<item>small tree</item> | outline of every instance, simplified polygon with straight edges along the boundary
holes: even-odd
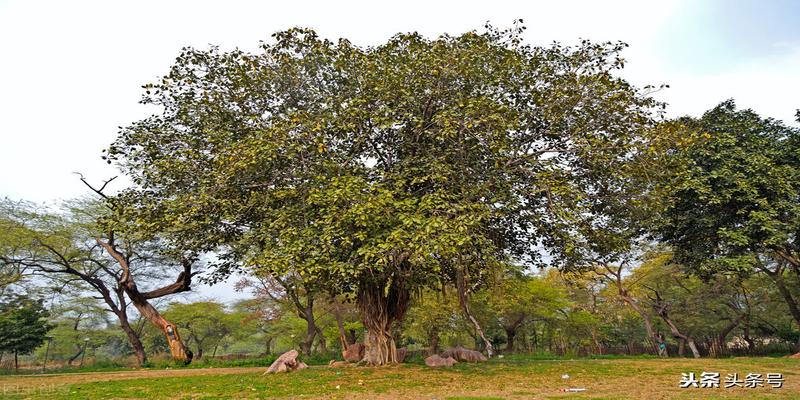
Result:
[[[4,264],[24,266],[56,282],[81,282],[71,286],[73,295],[83,296],[88,289],[108,306],[108,311],[116,316],[136,355],[139,365],[146,363],[146,355],[138,334],[129,322],[128,306],[132,304],[140,314],[161,330],[175,359],[184,362],[191,362],[191,354],[183,343],[175,325],[164,318],[152,304],[154,300],[190,290],[192,278],[198,272],[193,270],[196,258],[190,252],[174,251],[164,238],[147,235],[127,234],[109,227],[119,209],[106,202],[78,201],[67,203],[60,213],[43,210],[30,203],[5,201],[0,201],[0,224],[13,228],[15,246],[0,246],[0,259]],[[171,270],[178,270],[176,279]],[[163,282],[173,279],[172,283]]]
[[[0,304],[0,351],[14,353],[15,371],[19,370],[18,355],[29,354],[45,342],[47,332],[53,327],[47,321],[48,313],[43,306],[41,300],[36,300],[21,296],[17,296]]]

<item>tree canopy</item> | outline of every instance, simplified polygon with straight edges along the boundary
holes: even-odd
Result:
[[[578,46],[535,47],[521,42],[522,25],[508,30],[494,29],[429,39],[415,33],[396,35],[383,45],[363,48],[341,39],[336,43],[319,38],[312,30],[294,29],[278,33],[255,54],[233,51],[185,49],[163,80],[145,86],[144,103],[160,105],[162,112],[126,127],[108,150],[109,162],[118,162],[137,185],[114,200],[128,206],[122,216],[145,229],[169,231],[180,247],[220,251],[219,277],[238,267],[262,269],[279,275],[293,271],[310,282],[324,282],[329,291],[354,294],[370,334],[367,345],[371,364],[394,362],[390,326],[406,312],[410,291],[464,275],[467,291],[491,278],[509,262],[537,263],[540,246],[572,250],[573,223],[595,224],[586,218],[593,197],[604,195],[604,179],[629,160],[637,137],[650,127],[660,104],[613,73],[625,64],[619,54],[626,44],[581,42]]]
[[[0,352],[9,352],[15,355],[15,364],[17,368],[17,355],[30,353],[46,341],[46,335],[52,328],[51,324],[47,321],[48,313],[42,305],[42,301],[22,296],[15,296],[14,298],[0,303]]]

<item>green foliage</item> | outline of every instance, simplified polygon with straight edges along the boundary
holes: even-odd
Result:
[[[244,316],[238,313],[227,313],[223,304],[211,301],[201,301],[190,303],[172,303],[163,312],[164,317],[176,324],[181,328],[185,329],[184,334],[187,338],[187,344],[197,349],[196,355],[199,359],[206,351],[217,348],[226,337],[233,334],[243,322]]]
[[[30,299],[24,296],[16,296],[0,303],[0,352],[7,352],[21,355],[30,353],[44,343],[47,334],[52,327],[47,321],[48,313],[44,308],[41,300]]]
[[[437,345],[443,347],[449,345],[465,344],[462,321],[462,312],[454,295],[449,296],[439,291],[425,291],[415,298],[403,327],[403,334],[413,342],[427,346]]]
[[[721,271],[747,273],[752,270],[758,256],[764,255],[776,259],[790,260],[798,255],[797,233],[800,228],[800,155],[800,131],[771,119],[763,119],[751,110],[736,110],[734,102],[730,100],[705,113],[700,119],[685,118],[676,122],[676,129],[691,138],[686,145],[670,149],[672,172],[670,178],[664,182],[667,204],[661,229],[664,239],[675,247],[675,255],[681,263],[705,276]]]
[[[119,217],[145,230],[166,232],[186,249],[216,249],[223,254],[217,270],[218,278],[243,265],[278,275],[294,272],[311,284],[323,284],[330,292],[354,293],[369,282],[385,289],[398,282],[407,291],[453,277],[454,268],[466,269],[472,283],[484,283],[510,259],[540,262],[537,243],[570,254],[577,245],[572,227],[593,223],[585,218],[618,166],[628,163],[635,139],[648,128],[658,104],[615,75],[624,64],[619,54],[626,44],[582,42],[576,46],[532,47],[521,42],[522,25],[503,31],[487,26],[487,31],[428,39],[418,34],[398,34],[382,45],[362,49],[345,40],[330,42],[303,28],[280,32],[256,54],[234,51],[185,49],[165,78],[147,86],[143,102],[163,107],[163,112],[124,128],[108,152],[109,162],[118,161],[137,186],[114,200],[127,207]]]

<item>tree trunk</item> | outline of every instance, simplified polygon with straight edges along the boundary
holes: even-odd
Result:
[[[77,344],[76,343],[77,353],[68,359],[68,365],[71,366],[74,361],[79,357],[80,357],[83,352],[83,347]]]
[[[273,339],[271,336],[267,336],[265,342],[265,350],[266,350],[265,354],[271,354],[271,351]]]
[[[133,349],[137,360],[137,366],[140,367],[147,362],[147,358],[144,347],[139,337],[135,331],[130,325],[127,319],[127,315],[118,315],[118,316],[122,330],[126,333],[127,338]]]
[[[438,329],[431,329],[429,332],[428,339],[429,349],[428,351],[430,355],[437,354],[439,351],[439,344],[440,340],[439,333]]]
[[[476,331],[484,343],[488,357],[491,358],[494,354],[494,350],[492,344],[486,337],[478,321],[472,314],[469,307],[469,301],[466,286],[466,279],[464,271],[461,267],[456,270],[456,284],[459,298],[459,302],[465,314],[474,326]]]
[[[711,348],[711,352],[714,357],[718,357],[723,356],[727,354],[727,337],[730,333],[734,329],[747,317],[747,313],[743,313],[723,328],[715,338],[713,338]]]
[[[18,355],[17,351],[14,352],[15,371],[17,373],[19,372]]]
[[[187,364],[191,362],[193,354],[188,348],[182,340],[177,326],[167,320],[148,302],[142,298],[137,298],[126,291],[131,298],[132,302],[139,312],[143,316],[162,331],[167,341],[173,360]]]
[[[682,339],[686,341],[689,347],[692,352],[694,358],[700,358],[701,356],[697,348],[694,340],[691,336],[681,333],[677,327],[669,317],[667,311],[662,305],[658,313],[664,321],[669,326],[672,333],[674,337]]]
[[[699,352],[693,339],[691,338],[690,337],[687,341],[689,347],[692,352],[694,358],[701,358],[701,356]]]
[[[762,265],[760,269],[766,273],[773,281],[778,289],[789,309],[790,313],[800,329],[800,307],[786,286],[783,276],[783,269],[779,267],[776,271],[772,271]],[[800,339],[795,348],[796,356],[800,356]],[[791,263],[796,268],[797,264]]]
[[[627,304],[642,317],[643,323],[644,324],[648,340],[656,354],[664,357],[668,356],[666,348],[661,346],[664,342],[663,338],[655,332],[650,315],[639,306],[632,297],[628,296],[624,289],[620,288],[619,294],[623,301]]]
[[[337,299],[335,297],[332,299],[333,305],[333,313],[336,321],[339,334],[340,343],[342,347],[342,350],[346,350],[349,344],[346,331],[344,325],[343,319],[341,315],[340,305]]]
[[[743,339],[747,344],[747,351],[748,355],[752,355],[754,351],[755,347],[755,342],[750,336],[750,318],[749,311],[746,315],[743,330]]]
[[[398,363],[396,344],[391,331],[393,323],[402,319],[408,308],[410,297],[408,291],[396,277],[390,277],[384,280],[366,279],[362,280],[357,297],[357,302],[363,323],[367,331],[364,341],[365,348],[364,361],[371,366],[377,366]]]
[[[679,341],[678,353],[679,357],[683,357],[685,354],[685,350],[686,340],[685,340],[681,338]]]
[[[324,335],[322,331],[317,327],[317,342],[318,346],[317,349],[320,354],[327,354],[328,352],[327,347],[327,343]]]
[[[188,290],[191,283],[191,262],[184,261],[184,270],[179,276],[175,283],[146,293],[140,292],[131,273],[129,260],[114,247],[113,236],[108,243],[96,238],[96,242],[112,256],[124,271],[118,279],[118,283],[142,316],[161,330],[164,334],[168,344],[173,360],[187,364],[191,362],[193,355],[181,338],[177,326],[167,320],[149,303],[148,299],[156,298]]]
[[[505,328],[504,328],[506,335],[507,339],[507,343],[505,348],[505,352],[510,354],[514,352],[514,342],[516,335],[517,328],[515,327],[507,327]]]
[[[308,305],[298,314],[306,320],[306,332],[305,339],[301,343],[301,348],[305,356],[310,357],[312,353],[312,349],[318,329],[316,325],[313,313],[313,302],[309,299]]]

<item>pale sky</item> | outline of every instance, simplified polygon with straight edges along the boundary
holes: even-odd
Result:
[[[555,40],[570,44],[582,37],[596,41],[621,40],[631,45],[622,55],[629,61],[622,74],[637,86],[666,83],[671,87],[656,96],[669,103],[668,116],[698,115],[727,98],[734,98],[739,106],[794,125],[794,113],[800,106],[800,1],[783,0],[607,1],[383,1],[280,1],[134,1],[0,1],[0,196],[50,203],[87,194],[74,172],[79,171],[96,183],[119,173],[100,159],[100,151],[114,140],[117,129],[154,112],[139,103],[143,85],[166,73],[183,46],[254,49],[260,40],[268,40],[273,32],[296,26],[310,27],[326,38],[344,37],[359,45],[379,44],[397,32],[417,31],[432,37],[444,33],[457,34],[474,29],[481,29],[486,20],[499,27],[510,25],[514,19],[522,18],[527,26],[526,37],[529,43],[544,46]],[[202,295],[232,298],[230,285],[224,285]]]

